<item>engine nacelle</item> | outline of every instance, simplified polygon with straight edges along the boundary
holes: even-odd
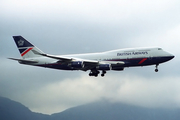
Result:
[[[125,69],[122,67],[116,66],[112,66],[112,70],[119,71],[123,71]]]
[[[109,64],[99,64],[97,68],[99,70],[111,70],[111,65]]]
[[[74,61],[70,63],[69,66],[73,67],[74,68],[83,68],[84,66],[83,61]]]

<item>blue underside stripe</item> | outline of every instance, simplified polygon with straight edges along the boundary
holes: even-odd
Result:
[[[123,67],[121,68],[126,67],[141,66],[152,65],[159,64],[167,61],[173,58],[171,57],[155,57],[151,58],[147,58],[143,63],[139,64],[139,63],[142,59],[146,59],[145,58],[125,59],[121,59],[107,60],[108,61],[122,61],[126,63],[123,65],[119,65],[119,67]],[[67,70],[77,70],[75,69],[74,69],[66,65],[64,65],[57,63],[53,63],[55,64],[49,64],[37,65],[43,67],[58,69]],[[116,65],[117,68],[118,65]]]

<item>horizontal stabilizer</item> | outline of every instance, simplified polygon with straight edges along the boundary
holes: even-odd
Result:
[[[32,60],[27,60],[14,58],[7,58],[9,59],[18,61],[18,62],[23,64],[27,64],[30,63],[28,64],[33,63],[38,63],[38,61]]]

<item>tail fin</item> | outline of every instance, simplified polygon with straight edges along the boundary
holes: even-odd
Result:
[[[26,58],[30,58],[42,56],[39,54],[44,54],[42,51],[28,41],[21,36],[13,36],[15,42],[18,48],[21,55],[24,59]]]

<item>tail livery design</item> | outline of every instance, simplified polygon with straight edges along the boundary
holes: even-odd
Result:
[[[13,36],[15,42],[18,48],[21,55],[24,59],[27,58],[39,57],[39,55],[37,54],[35,54],[35,52],[42,53],[44,53],[35,46],[29,42],[21,36]]]
[[[22,64],[31,65],[41,67],[51,68],[55,69],[66,70],[80,70],[85,71],[90,70],[89,76],[93,76],[97,77],[101,70],[101,74],[102,78],[105,75],[107,71],[112,70],[121,71],[125,69],[123,68],[130,67],[135,67],[142,66],[155,65],[155,72],[158,72],[158,65],[162,63],[166,62],[174,58],[174,55],[171,54],[165,51],[162,48],[156,47],[134,48],[122,49],[115,50],[103,52],[93,53],[82,54],[64,55],[54,55],[46,54],[39,49],[21,36],[13,36],[15,42],[22,58],[21,59],[15,58],[8,58],[14,60],[15,60]]]

